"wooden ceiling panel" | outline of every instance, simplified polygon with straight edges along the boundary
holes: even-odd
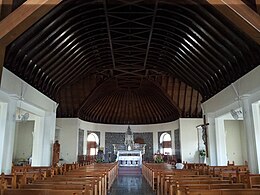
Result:
[[[200,104],[214,95],[260,64],[260,48],[257,42],[228,20],[217,8],[203,0],[183,0],[171,1],[163,0],[145,1],[141,0],[135,1],[100,1],[69,0],[63,1],[16,39],[9,44],[6,51],[4,66],[11,71],[42,92],[59,103],[56,117],[77,117],[87,121],[114,124],[152,124],[172,121],[182,117],[201,117],[202,113]]]

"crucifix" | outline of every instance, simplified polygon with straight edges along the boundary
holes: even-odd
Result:
[[[207,132],[207,128],[209,124],[209,123],[206,122],[206,117],[207,116],[203,115],[203,124],[197,125],[196,128],[201,127],[202,129],[202,139],[205,146],[206,153],[206,157],[208,157],[208,141],[207,143],[208,137]]]

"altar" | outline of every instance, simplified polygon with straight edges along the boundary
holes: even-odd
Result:
[[[141,166],[142,164],[142,156],[145,152],[145,148],[146,144],[144,144],[134,143],[133,137],[133,133],[131,130],[130,126],[128,126],[128,128],[125,134],[125,139],[124,144],[113,144],[114,150],[114,154],[118,155],[117,156],[116,160],[119,164],[119,166]]]
[[[142,163],[142,155],[141,151],[137,150],[133,150],[131,151],[118,151],[117,154],[117,160],[119,164],[119,166],[140,166]]]

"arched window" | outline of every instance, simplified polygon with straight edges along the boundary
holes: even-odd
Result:
[[[161,153],[165,155],[171,155],[172,153],[172,145],[171,141],[172,143],[171,135],[168,133],[163,133],[160,137],[160,146],[161,144],[160,153]]]
[[[97,134],[93,133],[90,133],[87,138],[87,154],[92,155],[97,155],[99,142],[99,138],[98,138]]]

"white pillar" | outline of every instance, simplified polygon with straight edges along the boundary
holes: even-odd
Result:
[[[56,113],[50,112],[52,113],[48,112],[50,113],[46,113],[46,115],[44,118],[44,123],[43,142],[42,155],[41,160],[42,158],[41,166],[50,166],[52,162],[52,148],[54,141],[55,134],[56,120]]]
[[[171,130],[171,135],[172,141],[171,145],[172,143],[172,155],[175,155],[175,138],[174,131],[176,130]]]
[[[156,153],[159,148],[158,147],[158,132],[156,131],[157,132],[153,132],[153,153]]]
[[[17,96],[9,96],[9,102],[7,103],[1,103],[0,120],[1,120],[0,131],[0,141],[1,145],[0,150],[0,173],[3,172],[6,174],[10,174],[11,173],[12,161],[14,144],[15,132],[15,127],[16,123],[15,119],[17,104],[17,100],[18,100]]]
[[[84,140],[83,151],[83,155],[87,155],[87,141],[88,131],[86,130],[84,130]]]
[[[258,175],[260,172],[259,168],[260,166],[260,101],[258,102],[253,104],[252,106],[253,114],[254,124],[256,136],[255,135],[256,139],[256,153],[258,165]]]
[[[3,162],[4,158],[4,153],[5,155],[4,148],[4,143],[5,139],[6,127],[7,115],[8,103],[0,102],[0,173],[4,172]]]
[[[214,166],[218,165],[217,164],[217,158],[216,141],[216,135],[215,122],[215,118],[213,114],[207,114],[207,120],[209,123],[207,130],[208,140],[207,139],[208,147],[208,161],[209,165]]]
[[[41,166],[42,164],[43,158],[42,154],[44,145],[43,143],[44,131],[44,117],[37,116],[36,118],[35,116],[35,124],[33,138],[33,142],[32,159],[32,166]]]
[[[217,164],[218,166],[222,166],[227,165],[227,159],[226,142],[226,136],[224,124],[224,119],[219,117],[215,119],[216,133],[216,147],[217,153],[216,151],[217,157]]]
[[[100,147],[103,147],[104,149],[104,151],[103,151],[105,154],[105,131],[100,131]]]
[[[251,173],[259,173],[259,167],[258,167],[256,141],[256,133],[254,128],[254,124],[252,110],[252,106],[249,101],[249,95],[244,95],[239,98],[242,100],[243,114],[244,121],[243,119],[243,121],[246,134],[247,142],[247,146],[248,162],[249,168]]]

